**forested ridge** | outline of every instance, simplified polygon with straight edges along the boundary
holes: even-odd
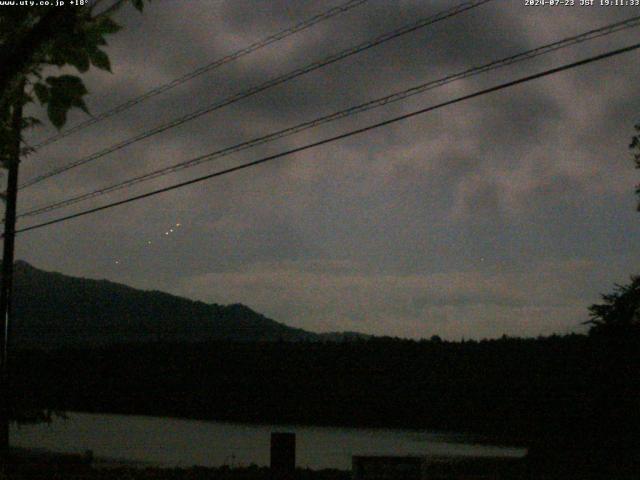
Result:
[[[74,277],[38,269],[23,261],[15,263],[15,320],[12,326],[12,342],[18,348],[54,349],[68,347],[98,347],[121,343],[158,342],[246,341],[299,341],[303,340],[324,341],[337,341],[365,335],[349,332],[339,332],[320,334],[289,326],[271,319],[242,304],[222,305],[214,303],[210,304],[158,291],[145,291],[109,281]]]

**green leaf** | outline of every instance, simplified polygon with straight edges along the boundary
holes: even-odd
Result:
[[[74,98],[83,96],[88,92],[83,82],[79,77],[71,75],[64,75],[57,77],[47,77],[46,81],[51,85],[51,96],[59,97],[70,100]]]
[[[52,101],[48,103],[47,113],[49,118],[52,123],[55,127],[59,129],[63,126],[66,121],[66,119],[68,108],[63,105],[60,101]]]
[[[100,17],[96,22],[96,32],[102,35],[108,34],[112,34],[118,32],[122,27],[110,18],[108,17]]]
[[[88,114],[89,112],[88,108],[85,103],[83,99],[80,97],[73,99],[72,106],[79,108],[83,111]]]
[[[65,55],[68,63],[73,66],[77,68],[79,72],[84,73],[88,70],[90,66],[90,62],[88,53],[82,49],[78,48],[74,48],[68,50]]]
[[[41,104],[45,104],[49,101],[49,97],[50,91],[48,87],[43,84],[39,82],[34,84],[34,90],[37,97]]]
[[[94,48],[98,46],[106,45],[107,43],[103,37],[104,33],[100,31],[99,22],[94,22],[87,25],[84,31],[85,39],[86,43]]]
[[[61,67],[65,65],[66,61],[66,59],[59,49],[55,49],[50,53],[49,57],[48,62],[56,66]]]
[[[103,51],[96,48],[97,49],[89,51],[89,57],[93,65],[98,68],[104,70],[111,72],[111,66],[109,58],[107,54]]]
[[[79,108],[88,113],[87,107],[82,97],[88,92],[80,78],[72,75],[63,75],[58,77],[47,77],[46,81],[50,86],[50,92],[47,112],[50,120],[57,128],[61,128],[66,121],[67,112],[73,107]]]

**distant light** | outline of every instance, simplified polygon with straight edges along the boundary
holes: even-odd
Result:
[[[171,229],[168,231],[172,232],[175,230]]]

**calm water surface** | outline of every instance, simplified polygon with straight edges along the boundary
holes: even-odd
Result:
[[[70,413],[67,420],[56,419],[52,424],[16,427],[11,432],[12,444],[19,447],[40,448],[59,452],[80,453],[91,449],[96,457],[127,460],[166,466],[208,466],[235,465],[268,465],[270,434],[275,431],[295,432],[297,439],[297,466],[315,469],[328,468],[351,469],[351,455],[383,454],[501,456],[523,456],[526,450],[459,443],[460,436],[403,430],[256,425],[150,417],[75,413]]]

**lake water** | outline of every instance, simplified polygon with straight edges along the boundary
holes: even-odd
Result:
[[[92,449],[96,457],[126,460],[164,466],[246,466],[253,464],[264,466],[269,464],[270,433],[284,431],[296,433],[296,454],[298,467],[317,469],[326,468],[351,469],[351,455],[385,454],[390,455],[451,455],[520,457],[527,452],[523,449],[459,443],[461,437],[429,432],[383,429],[337,428],[323,427],[256,425],[150,417],[75,413],[69,413],[66,420],[56,418],[50,426],[45,424],[13,427],[11,434],[12,446],[44,449],[58,452],[79,453]]]

